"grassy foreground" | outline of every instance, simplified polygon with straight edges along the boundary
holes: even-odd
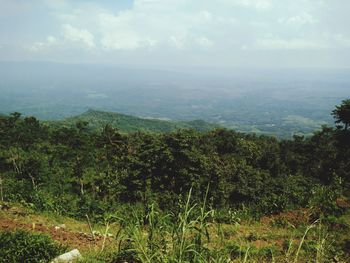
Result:
[[[118,213],[107,216],[103,222],[91,222],[88,218],[85,222],[53,214],[35,213],[18,205],[8,204],[3,204],[0,213],[0,231],[14,231],[19,229],[47,234],[60,244],[66,246],[67,250],[75,248],[79,249],[84,258],[81,262],[230,262],[317,262],[350,262],[350,210],[339,218],[332,217],[314,219],[311,209],[304,209],[285,212],[256,220],[251,219],[243,209],[238,211],[228,211],[231,217],[229,222],[221,223],[218,219],[217,211],[207,208],[206,200],[201,206],[197,204],[191,204],[189,195],[187,200],[181,205],[178,213],[166,214],[160,212],[152,205],[148,207],[146,212],[134,209],[124,214]]]

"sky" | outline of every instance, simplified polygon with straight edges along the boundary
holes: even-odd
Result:
[[[346,68],[350,67],[350,0],[158,0],[17,0],[0,0],[0,60],[46,60],[70,63],[107,63],[121,65],[156,67],[210,67],[223,68],[250,67],[254,68],[307,67]]]

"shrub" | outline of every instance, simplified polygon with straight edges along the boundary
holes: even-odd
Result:
[[[331,185],[327,186],[321,185],[314,187],[312,191],[312,195],[309,202],[309,205],[314,214],[315,218],[331,216],[339,216],[344,212],[343,209],[338,206],[336,202],[337,198],[341,197],[342,189],[342,181],[339,177],[335,177]]]
[[[0,232],[0,262],[8,263],[9,262],[25,262],[29,263],[40,262],[47,262],[54,258],[58,255],[63,253],[66,249],[62,246],[57,244],[48,236],[41,234],[28,232],[21,230],[13,232]]]
[[[122,263],[127,262],[138,263],[142,262],[138,259],[137,253],[131,250],[123,250],[119,252],[115,255],[115,256],[112,261],[112,263]]]

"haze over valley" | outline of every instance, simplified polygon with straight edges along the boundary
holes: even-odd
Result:
[[[28,115],[32,115],[44,120],[56,120],[81,114],[89,109],[94,109],[138,116],[140,117],[179,121],[186,121],[200,119],[215,124],[240,131],[275,135],[279,137],[289,138],[293,134],[310,134],[325,124],[332,125],[331,109],[350,94],[350,69],[316,69],[312,68],[298,69],[213,69],[207,68],[165,69],[148,69],[96,64],[70,64],[47,62],[28,62],[0,62],[0,87],[2,94],[0,98],[0,113],[10,113],[16,111]]]

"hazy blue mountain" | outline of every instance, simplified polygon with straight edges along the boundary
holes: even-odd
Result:
[[[80,114],[91,108],[148,118],[154,118],[186,121],[198,119],[246,132],[255,132],[261,134],[272,134],[282,137],[289,137],[295,133],[310,134],[322,124],[332,124],[331,110],[344,99],[350,96],[350,69],[267,69],[262,70],[244,69],[225,70],[213,69],[198,69],[166,70],[119,67],[110,65],[66,64],[47,62],[0,62],[0,112],[7,113],[18,111],[28,115],[33,115],[41,119],[56,120]]]

